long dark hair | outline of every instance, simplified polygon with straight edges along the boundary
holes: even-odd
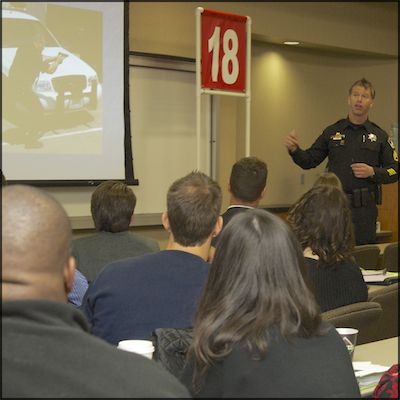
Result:
[[[230,353],[234,344],[240,343],[246,346],[255,359],[264,355],[269,344],[268,333],[269,328],[275,328],[286,338],[299,336],[308,337],[314,334],[320,334],[320,310],[303,278],[304,270],[302,249],[287,224],[281,219],[266,211],[254,209],[236,215],[222,232],[215,255],[194,321],[193,342],[188,354],[194,363],[193,392],[199,391],[210,367]]]
[[[312,188],[301,197],[293,206],[289,211],[287,219],[302,246],[303,249],[310,247],[313,252],[318,255],[321,261],[327,265],[331,265],[339,261],[347,260],[351,260],[354,243],[354,231],[351,214],[347,197],[342,190],[331,185],[319,185]]]

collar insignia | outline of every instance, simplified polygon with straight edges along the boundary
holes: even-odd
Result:
[[[330,139],[331,138],[333,140],[342,140],[342,134],[340,132],[336,132],[336,134],[335,135],[331,135]]]

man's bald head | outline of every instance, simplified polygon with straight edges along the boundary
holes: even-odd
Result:
[[[66,271],[70,262],[70,252],[71,228],[69,220],[64,210],[56,200],[41,190],[29,186],[17,185],[13,185],[2,188],[2,294],[3,300],[13,300],[35,298],[58,300],[65,300],[70,284]]]

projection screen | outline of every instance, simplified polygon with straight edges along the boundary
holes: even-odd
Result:
[[[129,104],[124,82],[128,82],[128,9],[122,2],[2,2],[2,169],[7,181],[44,182],[51,184],[93,184],[97,181],[112,179],[124,180],[131,184],[135,183],[133,174],[129,114],[125,105]]]

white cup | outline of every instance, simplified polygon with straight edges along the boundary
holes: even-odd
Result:
[[[336,328],[337,331],[342,338],[348,350],[351,357],[352,360],[353,358],[354,348],[355,348],[357,340],[358,330],[353,328]]]
[[[136,353],[144,356],[150,359],[152,359],[154,350],[154,347],[152,341],[146,340],[123,340],[119,342],[117,347],[122,350],[123,350]]]

